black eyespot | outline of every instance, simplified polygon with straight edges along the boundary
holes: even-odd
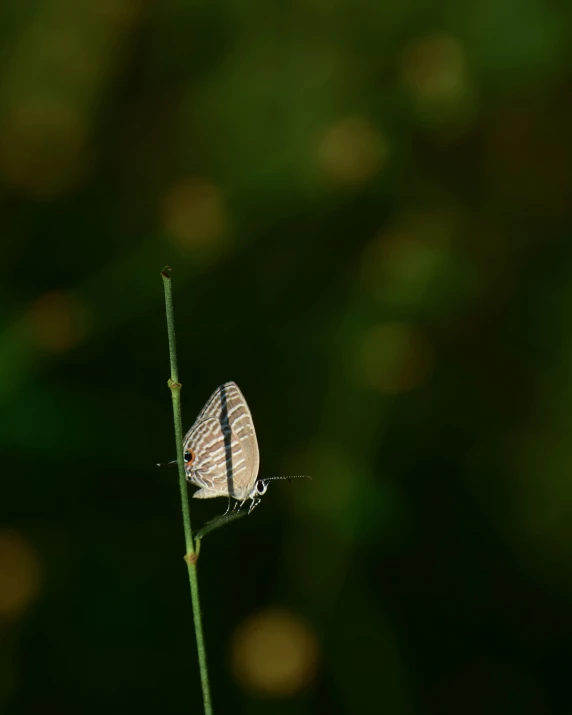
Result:
[[[191,465],[193,462],[195,458],[195,453],[191,450],[186,450],[184,456],[184,460],[187,465]]]

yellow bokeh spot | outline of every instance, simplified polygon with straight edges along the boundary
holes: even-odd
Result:
[[[465,65],[461,46],[457,39],[449,35],[443,34],[438,34],[413,41],[406,46],[401,55],[400,62],[402,80],[411,92],[422,98],[439,100],[449,98],[458,94],[463,90],[465,79]]]
[[[27,322],[34,341],[42,348],[49,351],[58,352],[64,351],[76,345],[84,336],[87,330],[87,316],[84,308],[75,297],[65,293],[55,291],[42,294],[32,306],[27,316]]]
[[[164,198],[162,210],[163,224],[166,230],[175,241],[182,246],[197,247],[202,248],[219,243],[227,227],[226,211],[221,193],[217,187],[205,181],[191,179],[179,183],[170,188]]]
[[[8,529],[0,531],[0,616],[8,618],[16,618],[25,610],[38,594],[42,579],[42,569],[35,549],[22,535],[17,532]]]
[[[386,322],[373,327],[366,335],[361,348],[360,357],[362,373],[366,382],[373,388],[385,393],[399,393],[406,392],[418,386],[429,376],[434,364],[434,353],[431,344],[415,326],[399,322]]]
[[[419,241],[405,234],[394,233],[389,236],[385,235],[368,247],[364,255],[363,267],[366,287],[371,294],[393,305],[404,306],[418,304],[424,298],[429,285],[440,267],[439,260],[441,250]]]
[[[67,194],[81,184],[91,163],[91,154],[88,143],[86,120],[74,105],[66,101],[41,99],[37,98],[21,102],[8,111],[0,125],[0,153],[2,161],[0,178],[6,185],[38,198],[53,199]]]
[[[421,304],[436,281],[450,280],[453,257],[451,246],[455,237],[460,231],[462,216],[453,206],[418,210],[399,217],[394,224],[368,244],[362,256],[362,277],[365,290],[375,298],[393,306],[407,307]]]
[[[90,11],[94,12],[109,23],[110,25],[119,24],[129,24],[135,20],[141,10],[141,0],[89,0]]]
[[[269,697],[284,698],[296,694],[313,680],[316,672],[318,656],[318,647],[314,633],[299,617],[284,609],[272,608],[254,615],[240,624],[234,634],[232,642],[232,666],[235,677],[244,687]]]
[[[561,426],[549,422],[542,428],[522,428],[515,432],[507,442],[511,495],[511,520],[506,525],[514,530],[520,546],[529,549],[542,567],[550,560],[552,564],[559,562],[569,571],[572,565],[572,523],[569,517],[572,507],[572,487],[569,476],[572,468],[572,457],[568,426]]]
[[[322,138],[318,147],[318,160],[319,166],[327,178],[336,183],[344,185],[359,185],[370,179],[379,171],[387,157],[388,151],[387,141],[368,119],[360,116],[343,119],[329,127]]]

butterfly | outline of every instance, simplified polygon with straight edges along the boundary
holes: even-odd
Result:
[[[258,443],[251,413],[242,393],[235,382],[227,382],[216,389],[199,414],[195,422],[184,438],[184,451],[185,473],[187,481],[200,488],[193,494],[193,498],[204,499],[223,497],[231,498],[237,500],[240,509],[247,500],[251,500],[248,514],[259,504],[268,487],[268,482],[274,479],[289,479],[294,477],[274,477],[258,479],[260,461]]]

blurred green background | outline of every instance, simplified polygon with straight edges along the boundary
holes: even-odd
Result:
[[[169,263],[173,276],[185,429],[219,383],[236,380],[251,406],[261,450],[261,475],[310,474],[314,481],[274,482],[255,513],[206,537],[200,557],[200,582],[215,712],[252,714],[571,714],[572,644],[572,5],[562,1],[395,3],[331,0],[216,3],[138,0],[13,0],[0,6],[0,311],[1,496],[0,561],[0,711],[7,713],[201,713],[176,470],[154,466],[174,456],[168,353],[160,269]],[[227,507],[223,499],[190,504],[195,529]]]

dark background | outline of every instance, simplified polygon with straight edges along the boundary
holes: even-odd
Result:
[[[536,0],[426,3],[349,0],[226,3],[129,0],[9,0],[0,7],[0,401],[1,407],[0,710],[8,714],[201,712],[176,469],[154,466],[174,457],[167,340],[160,269],[172,265],[185,429],[218,384],[234,379],[250,402],[261,450],[261,475],[310,474],[314,481],[274,482],[254,514],[207,536],[199,561],[200,583],[215,710],[219,713],[571,714],[572,587],[572,4]],[[190,503],[195,529],[227,507],[222,500]]]

